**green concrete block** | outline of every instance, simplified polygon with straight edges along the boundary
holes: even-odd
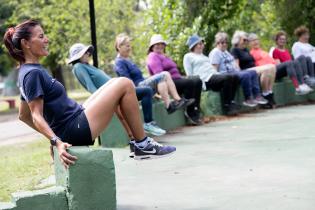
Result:
[[[221,97],[219,92],[207,91],[206,92],[202,92],[200,105],[203,115],[206,116],[220,115],[224,112],[222,112],[221,101]]]
[[[89,209],[98,210],[116,210],[116,194],[115,171],[112,152],[113,151],[102,148],[93,149],[88,147],[72,147],[68,150],[70,154],[77,156],[78,159],[75,164],[70,166],[68,170],[57,170],[56,173],[56,177],[63,179],[57,183],[66,183],[69,210],[85,210]],[[56,168],[62,169],[60,161],[55,161]],[[57,174],[57,173],[61,172],[61,174]]]
[[[104,147],[124,147],[128,145],[129,141],[128,135],[127,134],[123,126],[116,115],[114,115],[111,121],[105,130],[101,133],[100,138],[101,136],[101,145]]]
[[[184,110],[182,109],[175,112],[171,114],[168,114],[162,101],[158,101],[153,103],[153,117],[154,119],[160,127],[166,130],[174,129],[184,125],[186,124],[186,120],[184,114]]]
[[[34,191],[17,192],[12,194],[12,198],[13,204],[11,204],[11,207],[7,208],[2,208],[0,209],[25,210],[44,210],[42,209],[49,210],[68,210],[68,205],[65,188],[61,187],[52,187],[46,189]]]

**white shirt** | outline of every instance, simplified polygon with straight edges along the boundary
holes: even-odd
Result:
[[[292,53],[295,59],[302,55],[307,56],[311,58],[313,63],[315,63],[315,47],[308,43],[304,43],[297,41],[299,42],[295,42],[292,47]]]
[[[185,54],[183,62],[185,71],[187,75],[195,75],[199,76],[203,83],[203,89],[206,90],[206,86],[205,83],[210,79],[213,74],[218,74],[217,70],[214,67],[211,63],[209,58],[203,54],[199,54],[191,52]]]

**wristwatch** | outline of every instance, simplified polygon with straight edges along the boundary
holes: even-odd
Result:
[[[57,136],[53,136],[50,140],[51,145],[56,146],[57,140],[62,140]]]

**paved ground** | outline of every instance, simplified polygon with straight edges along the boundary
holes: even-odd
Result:
[[[157,160],[137,162],[127,158],[128,153],[126,149],[115,149],[114,154],[116,163],[117,188],[118,210],[254,210],[315,210],[315,105],[283,108],[254,114],[249,114],[244,118],[234,120],[217,122],[198,127],[185,128],[182,133],[168,135],[159,139],[163,142],[177,146],[178,151],[171,157]]]

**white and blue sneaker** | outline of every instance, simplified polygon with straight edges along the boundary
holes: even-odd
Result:
[[[143,124],[144,130],[147,133],[157,136],[161,136],[165,134],[166,132],[166,131],[159,127],[158,126],[155,121],[150,121],[152,122],[146,123]]]
[[[165,157],[170,155],[176,151],[176,147],[172,146],[164,146],[158,143],[151,138],[149,137],[147,137],[147,145],[143,148],[140,147],[135,144],[134,145],[134,159],[137,160],[146,160],[160,158]]]

